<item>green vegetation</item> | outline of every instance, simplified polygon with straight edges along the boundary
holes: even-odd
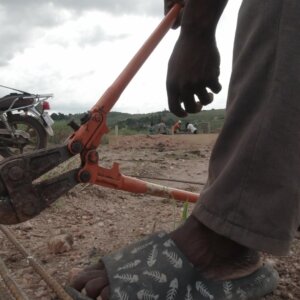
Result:
[[[178,118],[167,110],[164,111],[145,114],[132,114],[117,112],[110,112],[107,116],[107,125],[112,133],[114,130],[115,126],[118,126],[118,134],[122,135],[145,134],[149,132],[149,125],[155,125],[163,121],[169,129],[175,123]],[[199,130],[199,132],[219,132],[220,128],[223,126],[225,111],[224,109],[214,109],[210,110],[205,110],[198,114],[190,115],[182,120],[183,128],[186,122],[193,123]],[[71,114],[53,113],[51,116],[55,122],[53,128],[55,133],[54,137],[51,137],[50,142],[56,144],[62,143],[72,132],[72,128],[68,126],[68,123],[73,120],[79,125],[81,124],[81,120],[84,116],[84,114]]]
[[[189,203],[187,200],[185,203],[184,201],[182,214],[181,219],[182,223],[183,223],[187,220],[188,216],[188,211]]]

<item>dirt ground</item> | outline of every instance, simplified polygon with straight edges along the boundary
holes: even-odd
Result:
[[[113,190],[93,185],[78,185],[40,215],[34,219],[18,225],[9,226],[19,241],[34,258],[44,267],[51,276],[64,285],[67,281],[69,270],[75,267],[84,267],[97,261],[100,257],[133,241],[137,240],[154,231],[163,230],[171,231],[180,223],[184,204],[175,201],[146,195],[139,195],[121,191]],[[140,177],[148,177],[150,182],[188,190],[199,194],[207,177],[208,162],[212,146],[216,140],[216,135],[187,135],[161,136],[137,136],[113,138],[110,143],[99,148],[100,160],[99,164],[104,167],[111,167],[113,162],[119,162],[122,174]],[[4,261],[12,276],[31,300],[39,299],[44,300],[55,299],[55,295],[32,269],[28,263],[4,235],[0,232],[0,258]],[[295,240],[289,256],[277,258],[265,255],[266,258],[274,263],[280,275],[280,283],[278,288],[274,293],[264,299],[270,300],[289,299],[300,299],[300,239]],[[68,235],[67,241],[63,246],[59,245],[53,246],[53,236],[57,239],[62,235]],[[190,213],[194,205],[190,204],[188,208]],[[160,179],[169,179],[178,181],[164,181]],[[77,166],[75,160],[71,165]]]

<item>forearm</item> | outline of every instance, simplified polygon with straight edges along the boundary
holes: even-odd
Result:
[[[219,20],[228,1],[229,0],[187,0],[185,5],[183,17],[181,22],[182,32],[201,34],[205,33],[208,34],[214,34]]]

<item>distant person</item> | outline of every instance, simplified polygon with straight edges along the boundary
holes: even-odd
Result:
[[[197,134],[197,128],[191,123],[187,122],[186,125],[186,129],[187,133],[196,134]]]
[[[162,121],[158,124],[157,125],[157,132],[158,134],[162,134],[166,135],[168,133],[166,124]]]
[[[153,135],[155,132],[155,130],[153,122],[151,122],[148,129],[150,135]]]
[[[175,134],[180,133],[181,129],[181,122],[182,124],[181,120],[178,120],[172,127],[172,134]]]

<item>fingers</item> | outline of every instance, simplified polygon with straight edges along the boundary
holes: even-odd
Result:
[[[173,6],[177,3],[181,5],[183,8],[185,0],[165,0],[164,3],[164,14],[166,15]],[[178,16],[172,26],[172,29],[176,29],[181,25],[181,21],[183,13],[183,9],[181,9]]]
[[[218,93],[221,91],[222,87],[218,80],[213,80],[215,81],[210,81],[205,84],[205,87],[197,87],[199,88],[191,87],[186,87],[180,91],[175,85],[170,84],[169,85],[167,81],[167,89],[169,108],[171,112],[177,116],[182,118],[187,116],[187,113],[197,113],[201,111],[203,106],[210,104],[214,98],[213,92],[214,93]],[[213,93],[210,92],[206,91],[208,87]],[[195,95],[198,97],[199,101],[196,100]],[[184,110],[181,104],[184,104]]]
[[[196,96],[197,95],[202,105],[205,105],[203,106],[210,104],[213,100],[213,94],[208,92],[207,91],[205,88],[201,88],[198,92],[197,90]]]
[[[110,290],[109,286],[107,286],[104,288],[103,289],[101,293],[101,296],[102,300],[109,300],[110,294]]]
[[[169,108],[172,113],[181,118],[185,117],[187,116],[187,112],[182,108],[180,99],[180,95],[177,89],[172,87],[172,86],[167,84],[167,88],[168,100]]]
[[[185,2],[184,0],[165,0],[164,3],[164,11],[166,15],[170,9],[177,3],[181,5],[182,6],[184,6]]]
[[[220,92],[222,88],[222,87],[218,80],[212,80],[205,83],[204,87],[200,87],[199,89],[195,91],[195,93],[199,99],[202,105],[204,105],[204,106],[209,104],[213,102],[214,96],[213,94],[214,92],[216,94]],[[208,87],[213,93],[212,93],[208,92],[207,89]]]
[[[207,86],[213,93],[217,94],[221,91],[222,87],[218,80],[213,80],[215,81],[211,81],[207,82]]]
[[[203,106],[209,104],[213,101],[214,97],[215,96],[211,93],[207,92],[206,88],[201,88],[196,94],[199,100],[198,102],[195,97],[195,96],[192,91],[185,92],[181,97],[179,93],[174,93],[170,92],[168,93],[169,107],[170,111],[177,116],[182,118],[187,116],[187,113],[197,113],[201,111]],[[185,109],[183,109],[181,105],[182,101]]]
[[[188,89],[183,93],[182,97],[184,100],[184,106],[187,113],[197,113],[201,111],[202,107],[201,103],[195,100],[194,93],[193,95],[192,89]]]

